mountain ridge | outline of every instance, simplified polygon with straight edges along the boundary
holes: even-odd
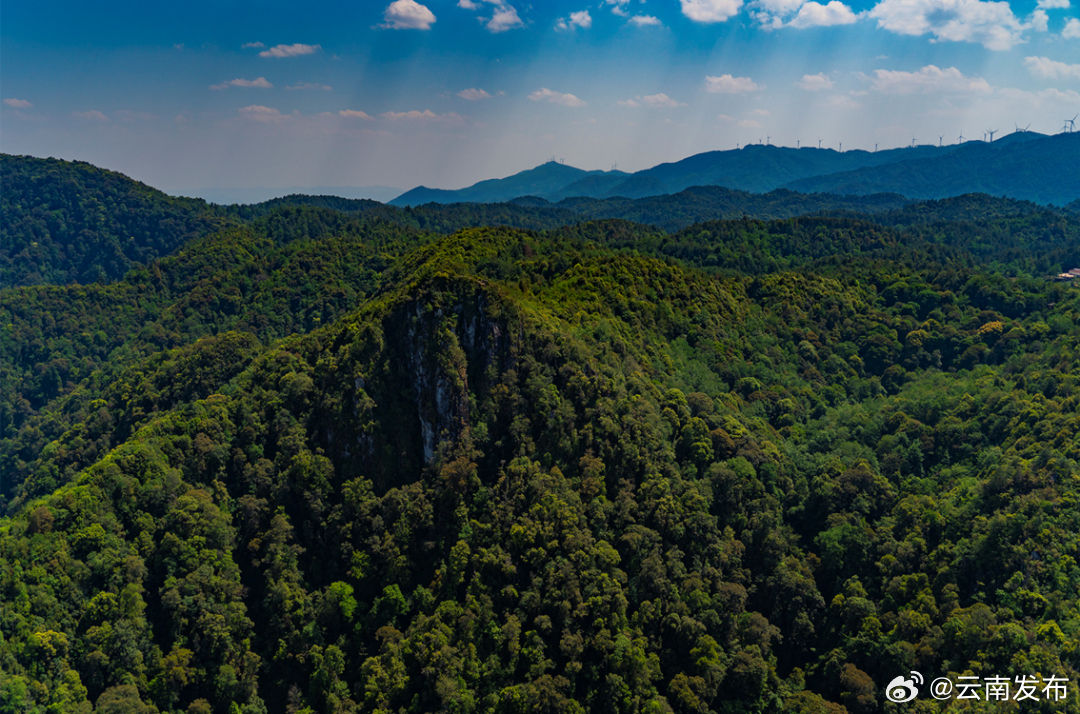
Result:
[[[1080,161],[1080,151],[1065,134],[1045,135],[1032,132],[1015,132],[990,143],[978,141],[942,146],[921,145],[870,152],[858,149],[843,152],[811,147],[796,148],[754,144],[738,149],[705,152],[631,173],[581,170],[550,162],[503,179],[490,179],[456,190],[417,187],[391,200],[390,205],[413,206],[428,203],[503,202],[529,194],[554,202],[573,197],[608,198],[639,198],[677,193],[693,186],[717,186],[762,194],[783,187],[797,191],[844,194],[895,193],[919,199],[943,198],[974,192],[988,192],[1043,203],[1065,204],[1080,197],[1080,186],[1057,190],[1041,185],[1033,191],[1030,178],[1039,176],[1039,168],[1020,161],[1004,161],[1001,154],[1016,155],[1018,145],[1033,144],[1039,151],[1040,160],[1052,160],[1057,167]],[[963,170],[949,171],[950,181],[939,179],[929,191],[920,180],[902,181],[902,174],[913,161],[926,175],[943,172],[935,168],[963,164]],[[958,154],[968,161],[948,161]],[[994,171],[996,176],[983,180],[987,171]],[[557,186],[561,178],[572,179]]]

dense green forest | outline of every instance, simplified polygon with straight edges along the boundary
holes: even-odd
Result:
[[[983,195],[880,207],[870,216],[807,202],[811,214],[684,223],[646,221],[542,214],[525,225],[529,205],[395,209],[372,203],[290,200],[252,207],[210,207],[212,222],[168,252],[140,257],[122,278],[8,287],[0,297],[0,712],[620,712],[789,712],[1080,711],[1080,286],[1044,278],[1080,264],[1080,219],[1067,212]],[[1031,677],[1040,684],[1036,699],[1022,702],[919,698],[899,706],[886,699],[886,684],[914,670],[926,677]],[[1069,679],[1062,702],[1041,692],[1050,676]],[[498,210],[524,225],[483,226]]]

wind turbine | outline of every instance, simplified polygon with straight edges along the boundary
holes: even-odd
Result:
[[[964,139],[964,138],[961,131],[960,137],[959,135],[958,140],[961,145],[962,144]]]
[[[911,144],[911,147],[914,148],[916,140],[914,136],[913,136]]]
[[[1069,134],[1075,131],[1075,121],[1080,114],[1076,114],[1072,119],[1066,119],[1065,123],[1068,127]],[[1065,130],[1063,126],[1063,133]]]
[[[878,148],[878,143],[875,143],[875,153],[877,152]]]
[[[797,139],[797,149],[801,148],[800,147],[801,140],[799,139]]]
[[[840,142],[839,145],[839,152],[842,153],[842,142]]]
[[[943,135],[941,136],[939,136],[939,147],[943,146],[942,145],[943,139]]]
[[[819,144],[818,147],[820,150],[822,141],[819,137],[818,144]]]
[[[998,132],[1000,130],[985,130],[986,132],[990,137],[990,143],[992,143],[994,134]]]

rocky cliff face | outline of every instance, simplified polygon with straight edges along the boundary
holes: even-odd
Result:
[[[407,359],[410,381],[421,433],[424,462],[431,464],[442,442],[456,443],[469,426],[469,396],[479,385],[470,383],[470,374],[474,381],[481,379],[491,366],[500,372],[504,367],[503,358],[509,356],[505,329],[486,312],[489,298],[482,292],[477,292],[468,299],[460,301],[447,308],[433,306],[420,301],[411,301],[402,311],[401,318],[409,321],[402,347]]]
[[[423,467],[434,463],[440,453],[459,443],[470,427],[470,399],[490,386],[491,381],[515,366],[509,326],[497,299],[471,280],[450,290],[425,290],[399,303],[380,318],[355,327],[350,346],[351,359],[338,363],[336,380],[348,379],[340,385],[352,394],[344,417],[355,424],[356,437],[342,441],[330,438],[345,426],[339,422],[325,424],[327,437],[346,471],[370,478],[384,487],[415,479]],[[352,364],[351,372],[344,374],[345,364]]]

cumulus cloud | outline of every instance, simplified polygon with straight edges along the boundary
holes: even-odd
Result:
[[[332,91],[332,86],[316,83],[299,83],[295,85],[286,86],[286,90],[313,90]]]
[[[624,7],[629,4],[629,0],[604,0],[604,4],[608,6],[612,6],[611,11],[614,14],[623,17],[627,17],[629,13]]]
[[[282,58],[300,56],[312,54],[321,49],[321,45],[293,44],[291,45],[278,45],[259,53],[260,57]]]
[[[987,81],[979,77],[966,77],[956,68],[941,69],[933,65],[928,65],[915,72],[875,70],[871,83],[871,90],[884,94],[895,95],[928,94],[983,94],[988,93],[993,90]]]
[[[572,94],[566,94],[554,91],[547,88],[541,88],[528,95],[529,99],[535,101],[541,101],[545,100],[549,102],[571,107],[579,107],[586,106],[587,103]]]
[[[804,75],[800,81],[795,83],[795,86],[808,91],[815,91],[828,90],[833,88],[834,84],[833,80],[828,77],[823,73],[813,75]]]
[[[1061,37],[1069,39],[1075,39],[1080,38],[1080,21],[1076,18],[1070,18],[1067,22],[1061,33]]]
[[[31,102],[27,100],[14,98],[7,98],[2,101],[7,106],[17,109],[28,109],[33,106]]]
[[[686,106],[686,104],[676,101],[664,93],[660,93],[653,95],[641,96],[637,96],[633,99],[616,102],[622,106],[635,107],[644,106],[656,108],[673,108]]]
[[[672,108],[686,105],[671,98],[664,93],[657,93],[659,94],[645,96],[640,98],[646,106],[655,107],[668,107]]]
[[[1038,0],[1037,5],[1038,9],[1068,9],[1071,5],[1069,0]]]
[[[378,115],[385,120],[397,122],[399,121],[420,122],[445,122],[457,124],[462,122],[463,118],[456,113],[452,112],[444,114],[437,114],[429,110],[420,111],[416,110],[402,112],[385,112]]]
[[[109,121],[105,114],[97,110],[88,110],[90,111],[78,112],[73,112],[72,116],[78,119],[92,121],[105,122]]]
[[[587,10],[571,12],[568,18],[560,18],[556,24],[556,29],[567,31],[577,28],[587,29],[591,28],[592,22],[591,16]]]
[[[493,15],[485,24],[486,28],[493,33],[503,32],[524,25],[523,21],[519,17],[515,8],[507,4],[503,4],[495,8]]]
[[[357,110],[342,110],[337,113],[342,117],[349,118],[367,120],[372,120],[373,118],[365,112]]]
[[[764,85],[758,85],[750,77],[734,77],[729,74],[718,76],[706,76],[706,91],[714,93],[735,94],[753,92],[764,89]]]
[[[456,93],[458,97],[471,101],[483,100],[492,97],[489,93],[482,89],[474,88],[469,88]]]
[[[280,113],[278,109],[260,105],[251,105],[238,110],[241,116],[249,120],[264,123],[276,123],[287,120],[289,117]]]
[[[628,22],[638,27],[653,26],[659,26],[662,24],[660,20],[654,16],[644,15],[636,15],[629,18]]]
[[[812,0],[801,6],[796,16],[787,26],[795,28],[822,27],[852,24],[856,22],[857,16],[849,7],[838,0],[832,0],[824,5]]]
[[[1080,79],[1080,64],[1069,64],[1044,57],[1031,56],[1024,59],[1024,64],[1033,76],[1044,79]]]
[[[750,15],[766,29],[778,29],[784,27],[790,27],[798,29],[853,24],[861,17],[853,12],[850,7],[839,0],[831,0],[825,4],[814,1],[798,0],[752,0]]]
[[[260,49],[265,47],[264,43],[260,42],[251,42],[242,44],[241,49]]]
[[[383,29],[405,29],[428,30],[437,19],[430,9],[414,0],[395,0],[384,10],[384,24],[377,26]]]
[[[1008,2],[975,0],[882,0],[866,14],[878,22],[878,27],[898,34],[913,35],[932,34],[937,40],[979,43],[990,50],[1007,50],[1023,41],[1023,32],[1031,26],[1021,21],[1013,12]]]
[[[271,88],[274,86],[262,76],[254,80],[248,80],[239,78],[223,82],[209,87],[212,90],[221,90],[226,89],[231,86],[250,88]]]
[[[503,32],[524,25],[515,8],[505,0],[482,0],[482,3],[471,0],[459,0],[458,7],[470,10],[481,10],[484,4],[492,5],[492,15],[488,17],[480,17],[480,21],[490,32],[495,33]]]
[[[742,0],[680,0],[682,13],[693,21],[701,23],[710,23],[723,22],[737,14],[742,6]]]

